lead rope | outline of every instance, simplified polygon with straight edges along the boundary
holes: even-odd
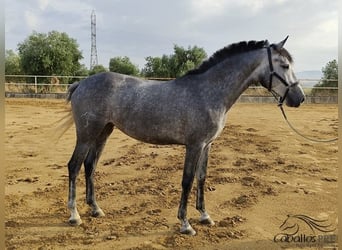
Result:
[[[282,105],[282,103],[278,103],[280,104],[278,105],[280,108],[284,118],[287,123],[292,130],[300,136],[306,139],[307,140],[314,142],[323,143],[328,143],[333,142],[338,140],[338,138],[337,137],[332,139],[316,139],[308,137],[299,132],[298,130],[294,128],[290,122],[288,120]]]
[[[332,139],[316,139],[305,136],[292,126],[292,124],[288,121],[287,117],[283,108],[283,102],[284,102],[289,91],[289,89],[290,85],[278,74],[274,71],[272,60],[271,49],[272,45],[271,45],[267,47],[267,51],[270,70],[270,73],[269,84],[267,88],[269,91],[274,97],[278,102],[278,106],[280,107],[282,113],[285,120],[291,129],[300,136],[312,142],[324,143],[328,143],[333,142],[338,140],[338,138],[337,137]],[[278,99],[277,96],[279,96],[276,92],[272,90],[272,84],[273,76],[277,77],[286,87],[286,89],[285,94]]]

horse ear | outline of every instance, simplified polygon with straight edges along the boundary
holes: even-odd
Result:
[[[282,49],[287,40],[289,36],[287,36],[284,40],[275,45],[275,48],[278,50]]]

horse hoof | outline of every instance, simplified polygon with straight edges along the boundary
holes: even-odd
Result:
[[[206,212],[202,214],[199,220],[200,223],[204,225],[208,225],[212,226],[215,225],[214,221],[211,219],[209,215]]]
[[[94,217],[104,217],[105,216],[104,212],[100,209],[99,210],[93,211],[91,212],[91,216]]]
[[[193,236],[197,233],[196,232],[190,225],[186,227],[182,227],[180,230],[180,233],[188,235]]]
[[[200,223],[204,225],[208,225],[212,226],[215,225],[215,222],[209,217],[207,218],[200,219]]]
[[[69,219],[69,225],[74,226],[78,226],[82,224],[82,220],[80,219]]]

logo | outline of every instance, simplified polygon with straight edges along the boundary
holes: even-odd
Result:
[[[284,221],[279,227],[282,232],[275,235],[273,241],[279,243],[293,243],[297,245],[301,245],[320,246],[326,245],[337,244],[337,234],[332,234],[336,229],[327,219],[321,220],[316,219],[306,215],[298,214],[296,215],[287,215],[287,217]]]

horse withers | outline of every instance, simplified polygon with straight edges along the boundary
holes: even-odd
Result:
[[[259,83],[280,98],[280,104],[284,102],[291,107],[298,107],[304,100],[304,94],[295,76],[292,66],[293,61],[291,56],[284,46],[286,39],[278,44],[270,44],[266,41],[251,41],[232,44],[216,52],[197,68],[178,78],[167,82],[151,81],[111,72],[97,74],[71,85],[68,91],[67,100],[71,102],[71,115],[65,125],[66,129],[75,123],[77,139],[73,154],[68,164],[69,178],[69,186],[68,207],[71,213],[69,220],[70,225],[78,225],[82,223],[76,205],[76,179],[83,163],[85,168],[86,188],[86,202],[91,208],[91,215],[95,217],[105,215],[96,202],[93,176],[98,161],[107,139],[115,127],[129,136],[144,142],[156,144],[170,144],[185,145],[186,151],[182,181],[182,190],[178,213],[178,217],[181,223],[180,233],[192,235],[196,233],[187,219],[187,206],[188,198],[195,176],[197,180],[197,191],[196,208],[200,213],[200,223],[211,225],[215,224],[205,209],[204,194],[204,189],[209,151],[212,143],[222,131],[226,123],[228,111],[241,95],[251,84]]]

